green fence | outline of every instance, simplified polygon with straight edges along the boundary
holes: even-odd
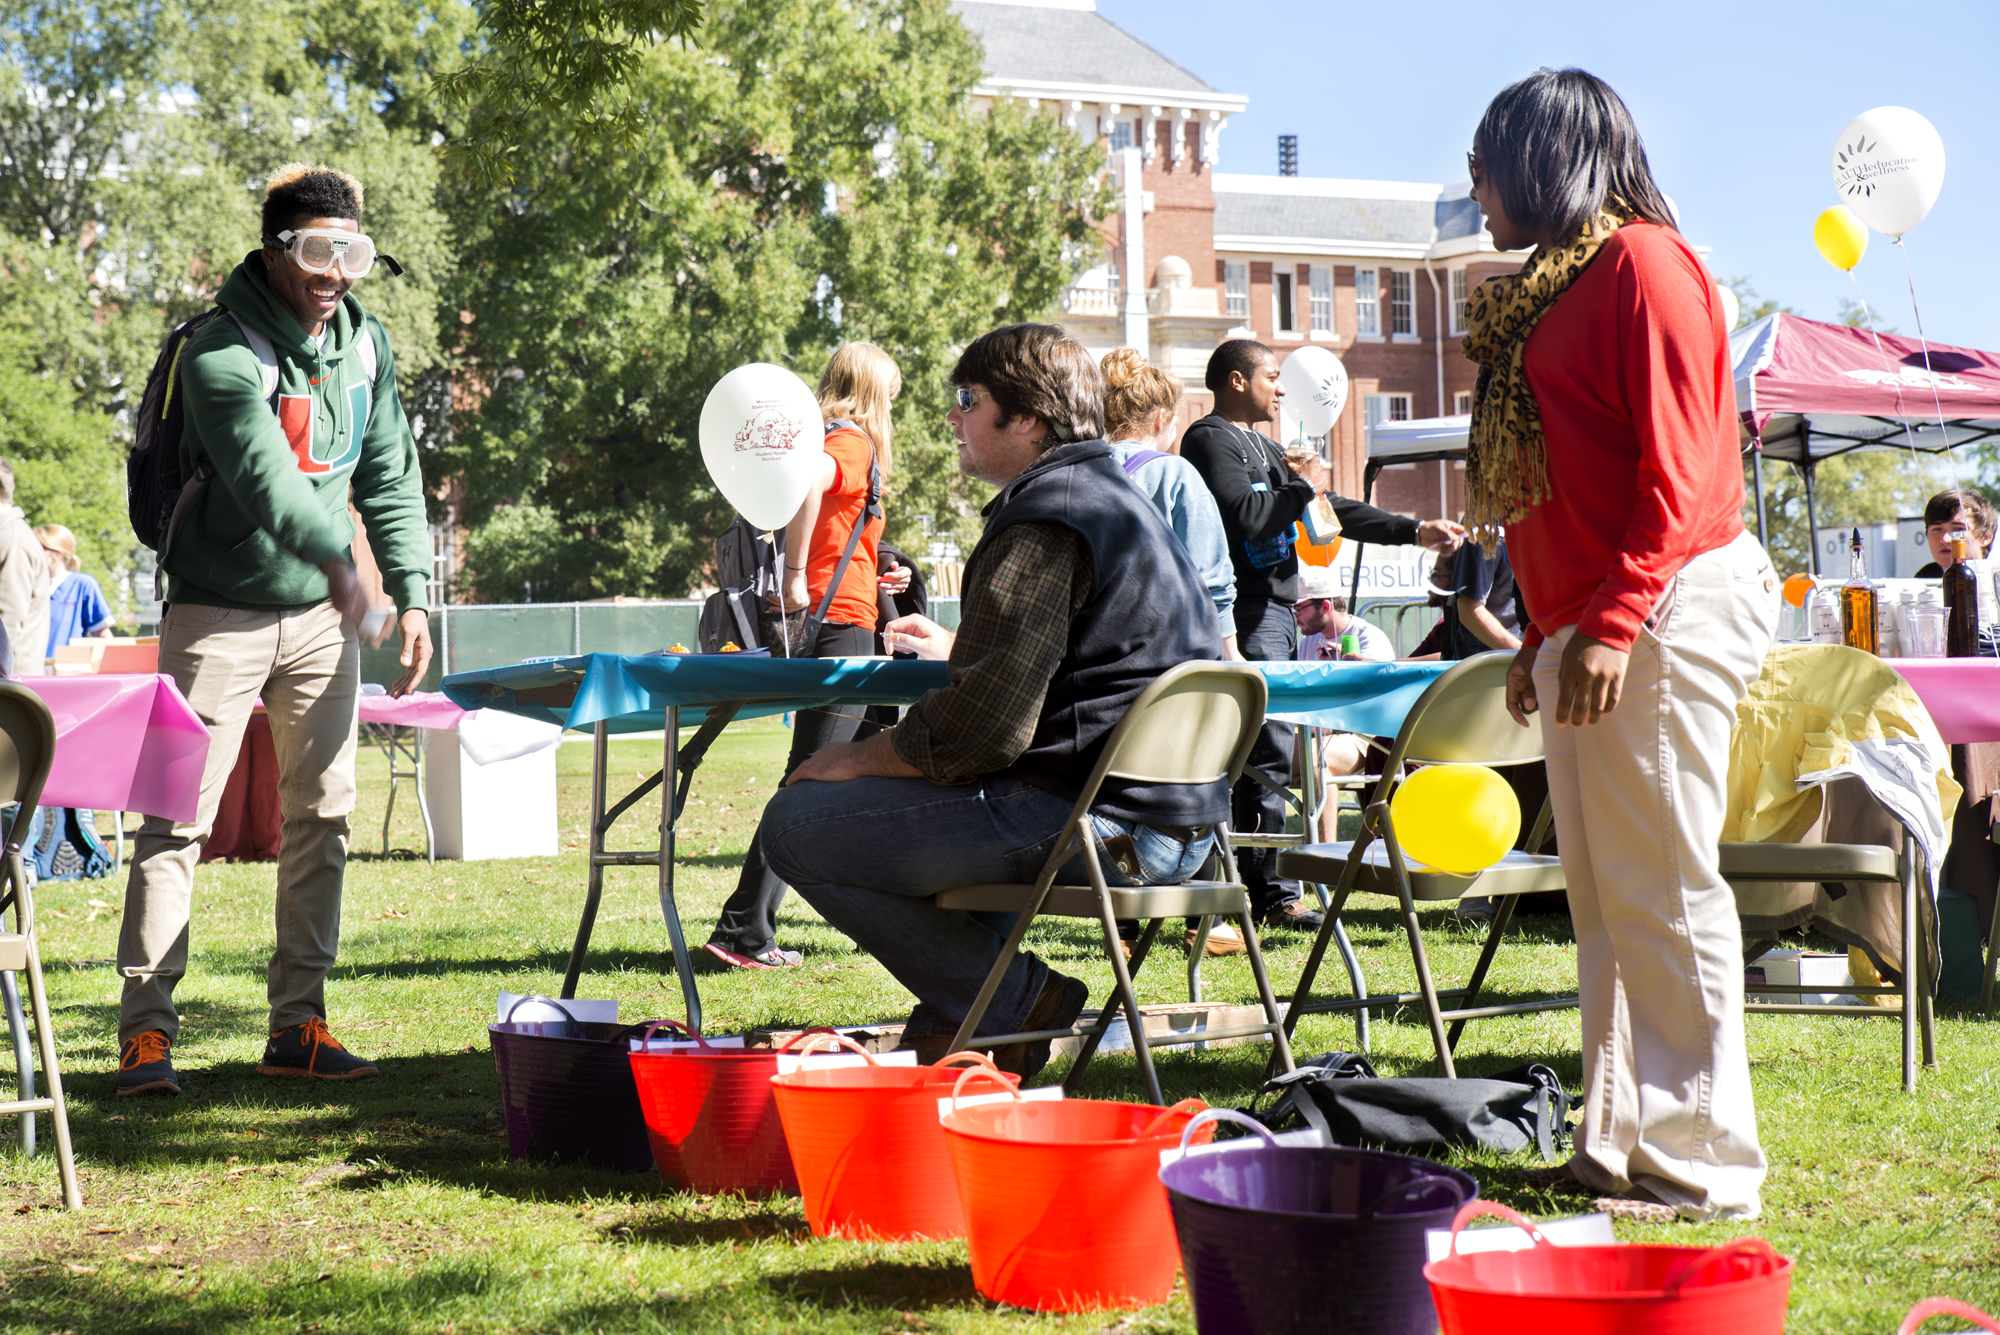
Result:
[[[644,654],[678,644],[695,647],[701,602],[694,600],[521,604],[455,604],[431,611],[430,626],[435,658],[421,688],[434,691],[442,675],[511,665],[532,659],[588,653]],[[402,672],[394,636],[380,648],[361,651],[362,681],[391,684]],[[930,614],[946,627],[957,627],[959,607],[957,598],[933,600]]]

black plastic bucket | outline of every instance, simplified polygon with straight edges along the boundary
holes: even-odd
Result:
[[[1267,1142],[1183,1157],[1162,1168],[1200,1335],[1274,1335],[1278,1332],[1312,1332],[1316,1335],[1433,1335],[1439,1325],[1424,1271],[1427,1229],[1448,1228],[1461,1203],[1478,1195],[1478,1183],[1467,1174],[1419,1157],[1361,1149],[1281,1146],[1247,1117],[1215,1109],[1189,1124],[1218,1119],[1253,1125]]]
[[[514,1022],[489,1025],[512,1157],[559,1163],[584,1163],[617,1171],[650,1171],[655,1164],[630,1065],[629,1041],[646,1026],[568,1021]]]

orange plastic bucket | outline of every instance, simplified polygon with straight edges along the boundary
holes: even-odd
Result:
[[[1207,1106],[1192,1098],[1170,1108],[1089,1100],[996,1103],[954,1110],[942,1122],[964,1211],[975,1286],[990,1299],[1026,1308],[1060,1311],[1142,1307],[1162,1303],[1172,1291],[1180,1257],[1166,1192],[1159,1179],[1160,1154],[1177,1146],[1184,1123]],[[1204,1143],[1213,1132],[1206,1126],[1196,1136]]]
[[[1932,1317],[1947,1315],[1971,1321],[1980,1329],[2000,1335],[2000,1321],[1980,1309],[1947,1297],[1931,1297],[1920,1301],[1907,1313],[1898,1331],[1898,1335],[1916,1335],[1923,1323]]]
[[[1560,1332],[1564,1335],[1783,1335],[1793,1263],[1760,1238],[1743,1237],[1713,1248],[1652,1246],[1555,1246],[1527,1218],[1495,1202],[1468,1202],[1454,1219],[1451,1252],[1425,1268],[1444,1335],[1495,1335],[1502,1332]],[[1483,1213],[1506,1218],[1528,1232],[1536,1245],[1528,1250],[1458,1253],[1457,1236],[1469,1220]]]
[[[628,1057],[656,1162],[663,1178],[704,1194],[738,1191],[754,1196],[798,1192],[799,1188],[770,1082],[777,1069],[778,1055],[812,1033],[833,1033],[828,1029],[809,1030],[778,1050],[713,1047],[675,1021],[664,1021],[645,1031],[648,1041],[662,1025],[689,1035],[699,1046],[669,1053],[631,1052]]]
[[[934,1066],[885,1066],[851,1040],[838,1040],[868,1058],[867,1066],[797,1071],[773,1076],[771,1082],[802,1195],[805,1213],[814,1235],[897,1241],[960,1237],[965,1231],[963,1212],[938,1111],[938,1100],[949,1092],[965,1061],[1012,1089],[1020,1077],[996,1071],[984,1055],[961,1051]],[[800,1048],[801,1054],[826,1041],[818,1036]]]

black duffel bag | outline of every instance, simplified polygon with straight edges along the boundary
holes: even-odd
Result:
[[[1570,1098],[1548,1066],[1533,1062],[1484,1078],[1380,1078],[1363,1055],[1334,1051],[1268,1081],[1246,1112],[1275,1131],[1310,1126],[1335,1144],[1418,1151],[1438,1144],[1471,1145],[1507,1153],[1535,1146],[1545,1162],[1555,1162],[1558,1150],[1568,1143]]]

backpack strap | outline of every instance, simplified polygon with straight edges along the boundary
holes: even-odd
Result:
[[[268,401],[276,395],[280,381],[280,369],[274,346],[267,336],[251,327],[234,312],[225,310],[228,317],[244,337],[259,364],[262,377],[263,396]]]
[[[1122,469],[1128,477],[1135,476],[1139,470],[1156,460],[1169,457],[1165,452],[1149,449],[1138,450],[1123,462]]]

